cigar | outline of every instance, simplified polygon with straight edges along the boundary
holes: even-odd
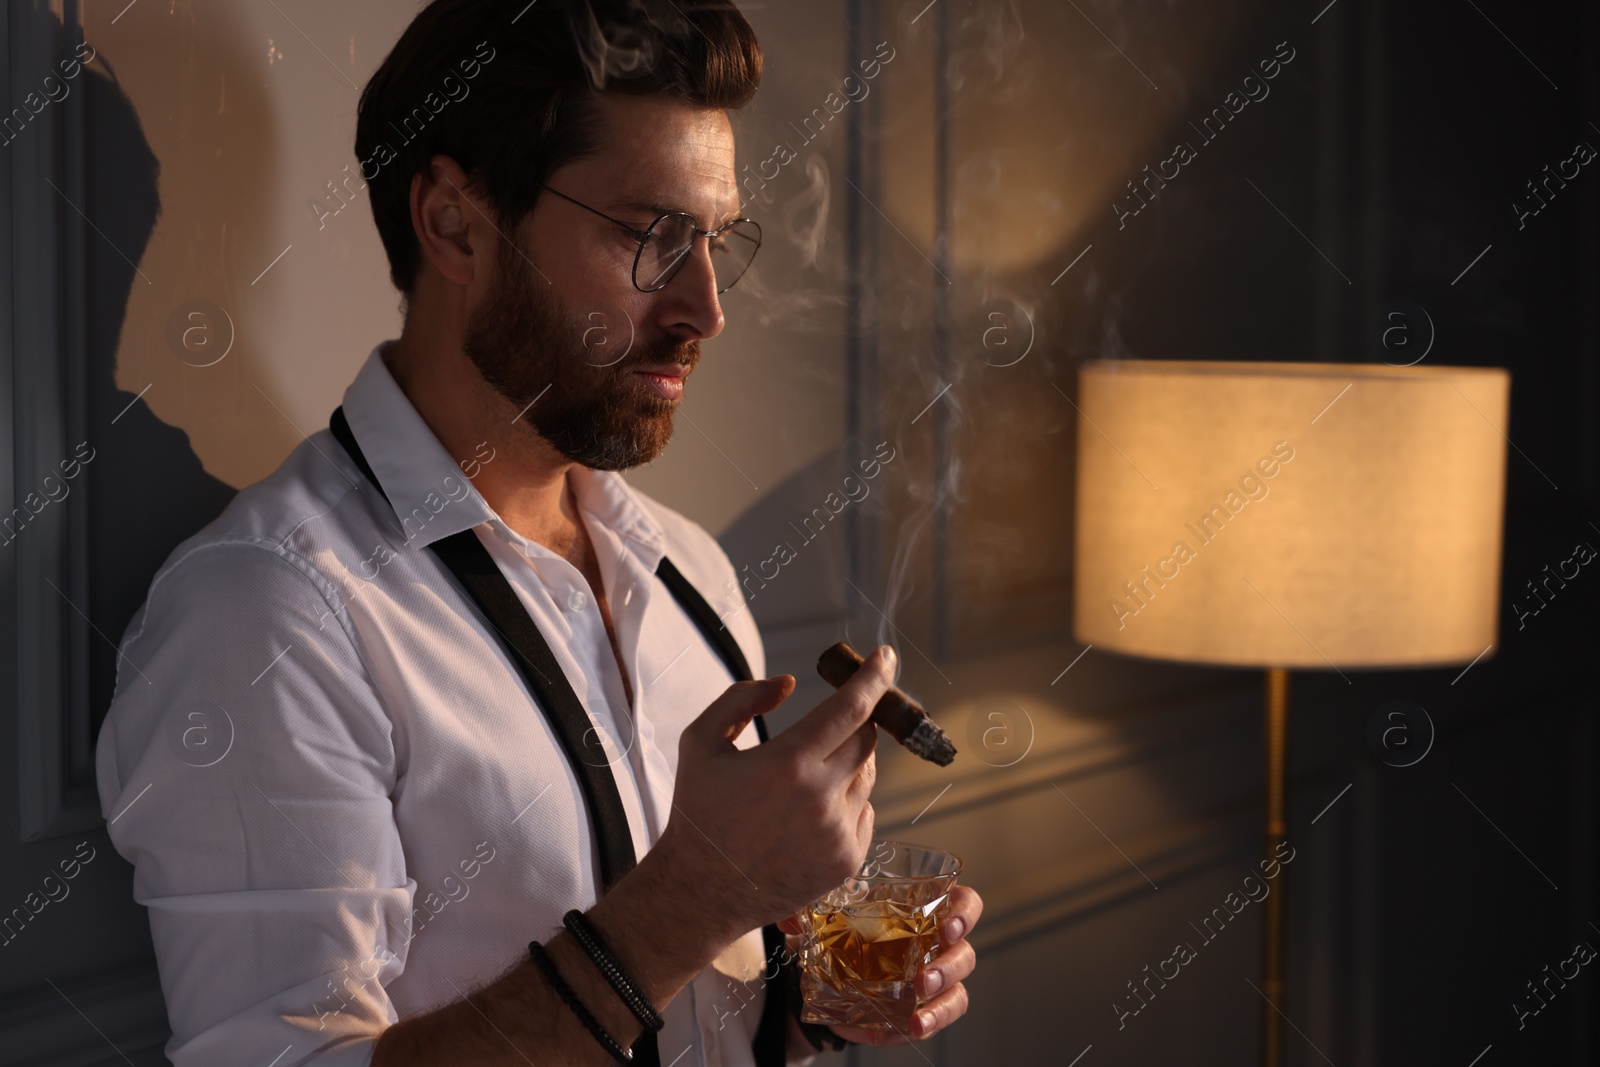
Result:
[[[941,766],[947,766],[953,761],[956,749],[945,733],[938,727],[919,704],[896,687],[891,686],[874,707],[870,719],[917,756]],[[823,652],[817,663],[818,674],[836,688],[842,687],[865,661],[848,643],[840,642]]]

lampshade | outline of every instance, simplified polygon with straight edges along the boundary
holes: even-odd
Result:
[[[1290,668],[1421,666],[1471,662],[1496,641],[1510,373],[1500,368],[1127,360],[1091,362],[1080,372],[1074,628],[1078,641],[1134,655],[1207,663]]]

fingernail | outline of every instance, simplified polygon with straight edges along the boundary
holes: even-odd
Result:
[[[952,942],[958,941],[962,936],[965,930],[965,925],[963,920],[959,918],[953,918],[946,923],[945,928],[945,933],[947,941]]]
[[[891,645],[883,645],[883,657],[885,665],[892,670],[896,663],[897,657],[895,651]]]
[[[917,1014],[918,1021],[920,1025],[921,1032],[925,1035],[933,1030],[935,1023],[934,1017],[931,1012],[924,1011]]]
[[[942,987],[943,983],[943,976],[941,971],[933,970],[927,974],[925,981],[925,987],[926,995],[931,996],[937,994]]]

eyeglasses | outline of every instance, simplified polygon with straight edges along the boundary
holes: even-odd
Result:
[[[654,292],[667,285],[690,256],[696,238],[702,235],[708,237],[718,294],[724,293],[734,285],[748,268],[761,244],[762,234],[760,225],[748,218],[736,218],[717,230],[700,230],[693,216],[683,212],[666,213],[658,217],[643,231],[580,202],[542,183],[540,187],[625,229],[639,241],[632,272],[633,284],[642,292]]]

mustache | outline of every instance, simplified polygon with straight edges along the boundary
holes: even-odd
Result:
[[[667,340],[637,352],[617,367],[619,372],[630,372],[643,367],[670,364],[682,365],[686,370],[693,369],[700,359],[700,341],[694,340],[680,342]]]

